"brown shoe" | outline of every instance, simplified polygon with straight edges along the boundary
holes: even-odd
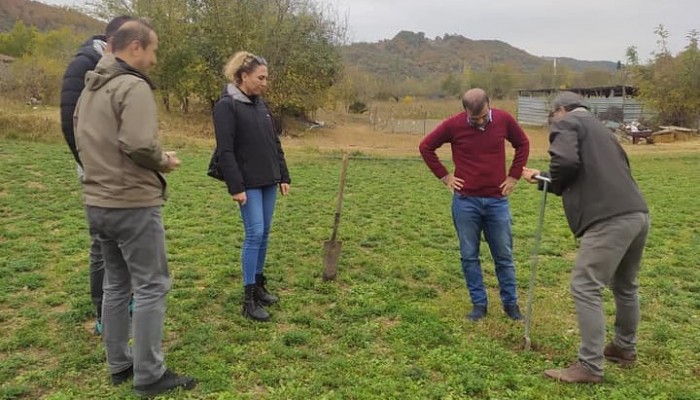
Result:
[[[616,346],[613,342],[609,342],[604,349],[604,355],[607,360],[618,364],[621,366],[632,366],[637,360],[637,356],[635,351],[631,350],[623,350]]]
[[[545,376],[549,378],[568,383],[590,383],[597,384],[603,382],[603,377],[601,376],[595,375],[583,366],[580,361],[578,361],[565,369],[551,369],[544,372]]]

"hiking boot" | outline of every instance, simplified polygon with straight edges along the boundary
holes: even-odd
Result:
[[[94,335],[99,336],[101,336],[103,331],[103,327],[101,319],[97,319],[95,323],[94,331]]]
[[[256,294],[257,288],[256,284],[245,285],[245,295],[242,308],[242,315],[247,318],[262,322],[268,321],[270,317],[269,313],[265,309],[258,300]]]
[[[635,350],[623,350],[616,346],[614,343],[610,342],[605,346],[604,351],[604,356],[608,361],[616,363],[622,366],[630,366],[634,364],[637,360],[637,356]]]
[[[117,373],[111,374],[111,379],[112,385],[117,386],[124,383],[133,377],[133,365],[131,366],[125,370]]]
[[[484,318],[487,314],[487,307],[486,305],[474,304],[473,307],[472,311],[468,314],[467,313],[467,318],[472,321],[475,322]]]
[[[522,317],[518,304],[507,304],[509,305],[504,305],[503,308],[505,312],[511,320],[517,321],[522,320]]]
[[[586,383],[597,384],[603,382],[603,377],[592,373],[591,371],[584,367],[579,360],[567,368],[563,369],[552,369],[544,371],[544,375],[549,378],[568,383]]]
[[[256,282],[256,298],[261,305],[265,306],[269,306],[279,301],[278,297],[270,293],[266,288],[266,284],[267,278],[262,274],[255,274]]]
[[[165,373],[155,382],[147,385],[135,386],[134,387],[136,394],[142,397],[153,397],[171,390],[179,388],[190,390],[196,386],[196,380],[193,378],[188,376],[176,374],[168,369],[166,369]]]

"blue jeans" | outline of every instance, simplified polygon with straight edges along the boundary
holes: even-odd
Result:
[[[247,189],[246,192],[247,200],[244,206],[239,207],[244,226],[245,234],[241,256],[242,262],[243,281],[244,285],[255,284],[255,274],[262,274],[266,256],[268,241],[276,199],[277,188],[276,184],[264,187]]]
[[[504,305],[517,304],[516,281],[512,249],[511,217],[507,198],[470,197],[455,193],[453,197],[452,210],[453,221],[459,238],[462,269],[470,295],[472,304],[479,305],[487,305],[487,295],[484,288],[482,271],[479,258],[480,241],[482,230],[489,247],[494,262],[496,275],[499,283],[501,300]]]

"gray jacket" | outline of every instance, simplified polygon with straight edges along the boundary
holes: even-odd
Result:
[[[550,127],[550,171],[546,173],[552,180],[550,191],[563,197],[563,205],[570,228],[577,238],[582,236],[588,227],[598,222],[619,215],[635,212],[649,212],[646,203],[631,173],[629,162],[626,154],[611,131],[584,108],[577,108],[563,117],[554,121]]]

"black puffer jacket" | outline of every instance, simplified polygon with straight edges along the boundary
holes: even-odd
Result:
[[[265,103],[258,97],[249,98],[233,85],[229,85],[227,89],[215,106],[213,113],[213,118],[219,158],[219,165],[230,194],[235,194],[243,192],[247,189],[291,182],[283,151],[269,111]]]
[[[85,85],[84,81],[86,73],[95,69],[97,64],[101,58],[106,44],[106,37],[103,35],[96,35],[89,39],[83,44],[74,58],[68,66],[63,77],[61,92],[61,126],[64,137],[75,159],[79,164],[81,163],[79,158],[75,143],[73,121],[73,116],[78,99]]]

